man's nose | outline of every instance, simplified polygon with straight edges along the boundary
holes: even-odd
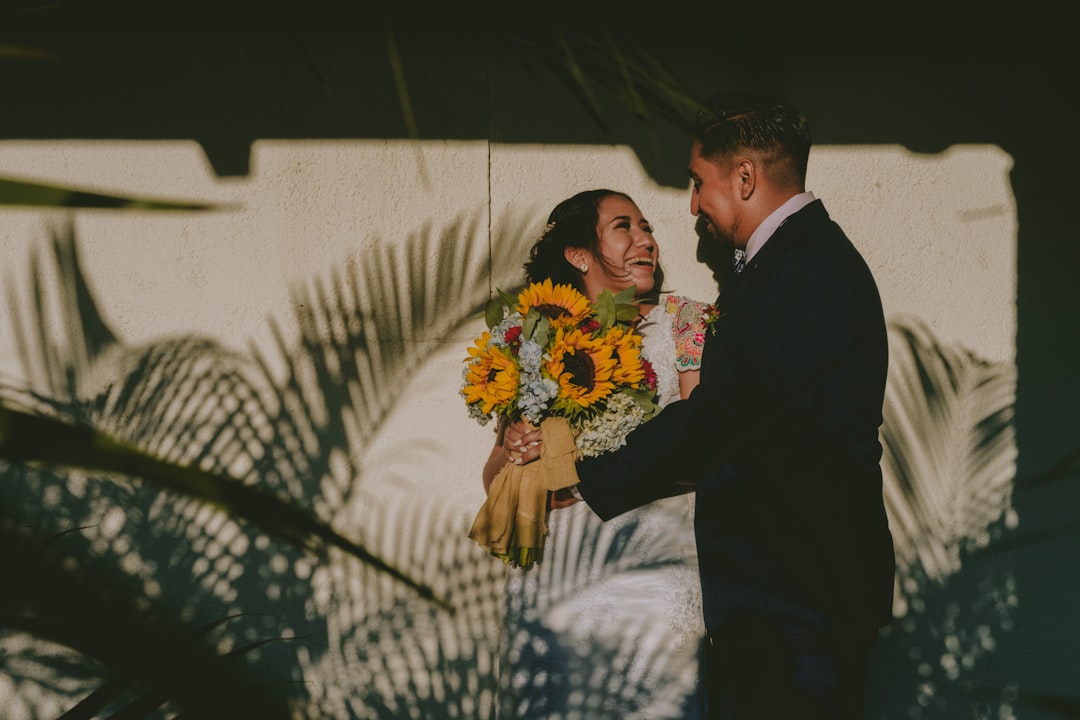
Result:
[[[690,211],[693,216],[697,217],[699,213],[699,207],[698,196],[696,191],[691,193],[690,207]]]

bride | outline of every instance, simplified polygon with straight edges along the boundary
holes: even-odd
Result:
[[[693,495],[668,497],[604,523],[582,502],[555,494],[551,506],[560,510],[550,514],[543,561],[528,570],[509,568],[505,592],[505,615],[499,662],[498,718],[697,718],[698,656],[703,633],[693,522]],[[655,370],[660,406],[687,396],[697,383],[703,332],[699,303],[676,295],[661,296],[662,272],[652,228],[630,196],[610,189],[583,191],[559,203],[549,215],[547,229],[532,248],[525,266],[526,281],[572,285],[594,302],[605,288],[614,294],[633,285],[641,309],[636,328],[644,337],[643,354]],[[501,424],[482,475],[486,491],[500,469],[514,457],[525,463],[539,456],[539,433],[524,424]]]

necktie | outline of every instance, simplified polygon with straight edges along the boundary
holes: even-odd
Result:
[[[746,262],[746,254],[744,250],[740,249],[735,249],[733,253],[733,265],[735,274],[741,273],[745,266]]]

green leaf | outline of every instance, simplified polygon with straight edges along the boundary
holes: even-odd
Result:
[[[551,322],[549,318],[542,315],[536,325],[533,341],[543,347],[547,346],[551,330]]]
[[[616,304],[614,308],[616,322],[624,323],[629,323],[636,319],[640,313],[639,305],[632,303],[624,303],[622,304]]]
[[[614,296],[614,302],[617,304],[635,304],[636,288],[632,286],[624,289]],[[610,291],[604,291],[610,294]]]
[[[489,330],[493,328],[503,320],[505,315],[503,302],[499,298],[494,298],[488,302],[485,311],[485,321]]]
[[[530,307],[523,320],[522,329],[522,339],[532,340],[538,324],[541,321],[542,317],[538,309],[534,307]]]
[[[113,195],[88,191],[76,188],[32,182],[8,178],[0,178],[0,206],[44,207],[49,208],[87,208],[162,211],[201,211],[238,209],[232,205],[215,205],[207,203],[163,200],[132,196]]]
[[[634,400],[645,412],[645,420],[651,419],[659,413],[661,408],[655,401],[656,395],[651,391],[630,389],[628,388],[621,391]]]
[[[617,317],[614,297],[608,290],[604,290],[599,295],[593,306],[597,321],[601,329],[605,330],[611,327],[614,323]]]
[[[402,60],[398,48],[396,37],[391,23],[387,20],[384,24],[384,35],[386,48],[403,117],[409,137],[413,139],[419,139],[419,131],[409,92],[408,92]]]
[[[512,311],[517,305],[517,297],[509,294],[502,290],[497,288],[496,290],[504,305],[508,310]]]
[[[640,309],[635,299],[636,296],[634,287],[629,287],[619,292],[614,298],[614,314],[616,322],[629,323],[636,319],[640,313]]]

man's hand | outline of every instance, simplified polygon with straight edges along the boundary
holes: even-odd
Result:
[[[568,507],[581,501],[573,494],[570,487],[557,490],[551,493],[549,503],[551,509],[558,509]]]

